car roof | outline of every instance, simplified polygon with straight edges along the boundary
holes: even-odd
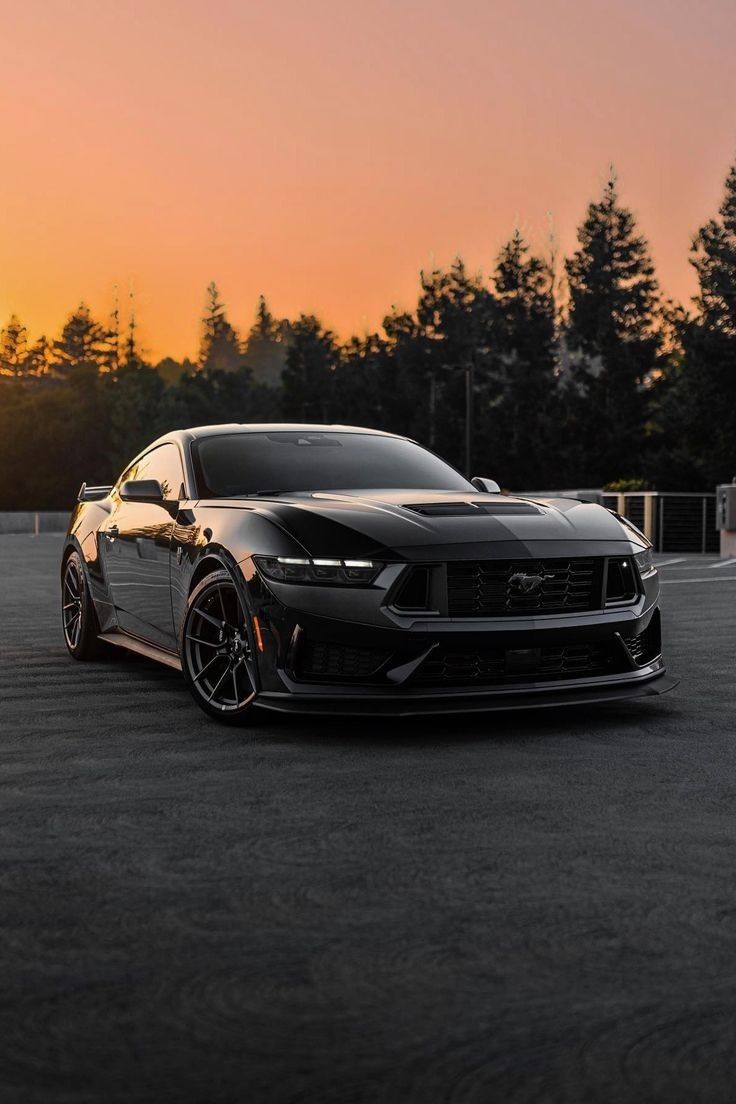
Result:
[[[223,423],[193,427],[169,432],[151,443],[144,451],[148,452],[153,447],[166,442],[178,442],[183,445],[202,438],[228,434],[284,431],[289,432],[313,432],[336,431],[359,434],[367,434],[402,439],[402,435],[387,432],[373,428],[334,424],[302,423]]]

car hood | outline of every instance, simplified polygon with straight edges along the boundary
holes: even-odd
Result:
[[[571,499],[529,499],[477,492],[431,492],[410,490],[390,490],[295,493],[272,499],[234,499],[209,501],[205,505],[256,510],[294,537],[310,556],[334,556],[380,559],[390,550],[414,559],[419,548],[426,555],[460,555],[459,546],[478,546],[464,549],[464,554],[481,555],[484,545],[535,545],[539,542],[605,542],[609,544],[633,540],[643,546],[646,542],[637,531],[602,506]],[[494,549],[496,555],[503,555],[501,547]]]

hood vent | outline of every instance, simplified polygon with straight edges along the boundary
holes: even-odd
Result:
[[[404,508],[426,517],[451,517],[488,515],[505,516],[540,515],[543,511],[539,508],[529,503],[501,501],[497,502],[483,502],[476,504],[472,502],[434,502],[415,504],[405,504]]]

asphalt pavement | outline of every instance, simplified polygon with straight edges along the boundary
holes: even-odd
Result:
[[[196,710],[176,673],[133,657],[93,664],[77,664],[65,654],[57,608],[59,537],[6,536],[0,540],[0,1095],[1,1104],[358,1104],[485,1104],[529,1102],[732,1104],[736,1094],[736,567],[705,557],[661,556],[666,656],[681,686],[660,700],[559,711],[428,721],[320,721],[262,716],[249,730],[220,727]]]

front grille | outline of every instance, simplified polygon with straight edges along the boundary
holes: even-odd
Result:
[[[595,558],[581,559],[457,561],[448,563],[447,570],[449,615],[455,617],[478,617],[561,613],[601,608],[602,560]]]
[[[635,663],[642,666],[652,661],[661,653],[661,632],[659,611],[656,610],[647,628],[639,634],[623,635],[622,638]]]
[[[470,687],[482,685],[602,676],[618,673],[626,669],[622,648],[613,642],[576,644],[525,650],[522,659],[524,670],[519,672],[519,652],[491,649],[480,652],[457,652],[437,649],[423,665],[413,680],[413,685],[432,686],[449,685]]]
[[[393,653],[377,649],[314,641],[306,641],[299,650],[296,668],[297,676],[304,679],[353,680],[367,679],[376,674]]]

